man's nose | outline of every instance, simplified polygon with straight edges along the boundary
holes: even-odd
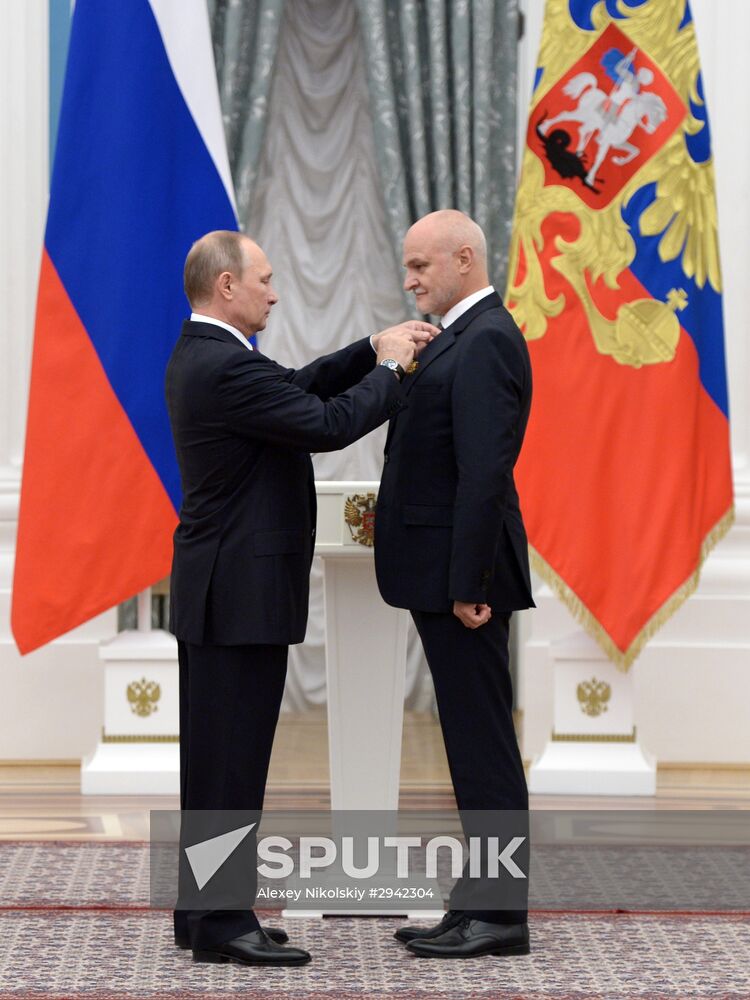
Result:
[[[268,299],[270,304],[273,305],[277,303],[279,299],[278,295],[275,290],[269,286]]]
[[[411,275],[407,275],[404,281],[404,285],[403,286],[406,291],[410,291],[419,284],[415,276]]]

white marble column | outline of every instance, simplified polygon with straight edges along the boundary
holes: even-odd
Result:
[[[744,124],[750,119],[750,93],[746,85],[746,53],[750,44],[750,7],[745,0],[691,0],[702,64],[715,159],[722,262],[737,523],[705,563],[700,588],[655,637],[633,667],[635,721],[642,744],[660,763],[746,763],[750,756],[750,730],[747,726],[747,706],[750,701],[750,422],[750,296],[748,292],[747,246],[750,230],[750,133]],[[547,586],[536,581],[537,610],[521,615],[521,702],[524,713],[523,757],[531,760],[543,752],[553,729],[553,644],[579,631],[578,626]],[[542,25],[544,0],[522,0],[526,15],[526,34],[521,44],[519,111],[519,137],[523,141]]]
[[[0,371],[0,540],[2,551],[0,584],[5,590],[8,580],[7,552],[13,548],[27,400],[27,377],[31,350],[36,290],[48,191],[48,69],[47,0],[30,0],[24,3],[3,5],[0,35],[0,215],[3,236],[0,242],[0,350],[3,361]]]
[[[97,652],[99,638],[114,632],[115,612],[110,613],[22,660],[18,654],[10,632],[10,604],[37,283],[47,205],[49,169],[48,130],[48,0],[25,0],[1,5],[0,16],[0,269],[0,669],[4,694],[0,702],[0,759],[77,759],[95,743],[101,723],[102,674]]]

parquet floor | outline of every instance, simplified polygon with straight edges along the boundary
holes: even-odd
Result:
[[[78,764],[72,763],[0,764],[0,839],[78,839],[110,840],[148,839],[148,810],[179,808],[177,796],[81,796]],[[532,809],[750,809],[750,768],[687,767],[660,767],[655,798],[532,796]],[[273,753],[266,804],[267,809],[318,809],[328,807],[328,754],[325,714],[321,712],[282,716]],[[439,727],[430,715],[407,713],[404,724],[401,782],[401,807],[405,809],[431,809],[452,806],[453,798]]]

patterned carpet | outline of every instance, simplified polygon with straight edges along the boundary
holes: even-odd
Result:
[[[145,1000],[158,997],[270,1000],[454,1000],[547,1000],[750,1000],[750,916],[733,916],[533,913],[531,921],[532,955],[444,962],[421,960],[408,954],[392,937],[399,918],[329,918],[325,920],[289,920],[284,923],[294,942],[312,951],[313,963],[301,969],[276,970],[193,964],[190,953],[177,950],[172,943],[171,914],[148,909],[148,855],[142,844],[0,843],[0,996],[41,1000]]]
[[[692,913],[729,912],[750,913],[750,852],[744,847],[717,850],[652,847],[613,849],[604,845],[585,849],[558,847],[536,848],[532,860],[530,907],[537,910],[626,912],[635,911],[676,911]],[[149,906],[150,900],[150,870],[149,843],[142,842],[0,841],[0,909],[11,901],[16,905],[63,904],[116,906],[120,908]],[[169,891],[164,905],[172,899]]]
[[[390,935],[398,924],[397,919],[340,918],[286,922],[294,942],[312,951],[313,963],[300,969],[266,970],[235,966],[194,965],[189,952],[178,951],[171,942],[171,921],[167,913],[133,912],[7,911],[0,917],[3,946],[0,958],[0,997],[106,1000],[159,997],[276,1000],[441,1000],[489,998],[496,1000],[632,1000],[750,998],[750,920],[722,917],[700,918],[617,915],[538,916],[531,920],[532,954],[526,957],[476,959],[459,962],[421,960],[408,954]]]

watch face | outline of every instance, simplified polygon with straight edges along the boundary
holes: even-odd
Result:
[[[398,362],[393,359],[384,359],[381,363],[381,365],[387,367],[392,370],[396,370],[398,366]]]

